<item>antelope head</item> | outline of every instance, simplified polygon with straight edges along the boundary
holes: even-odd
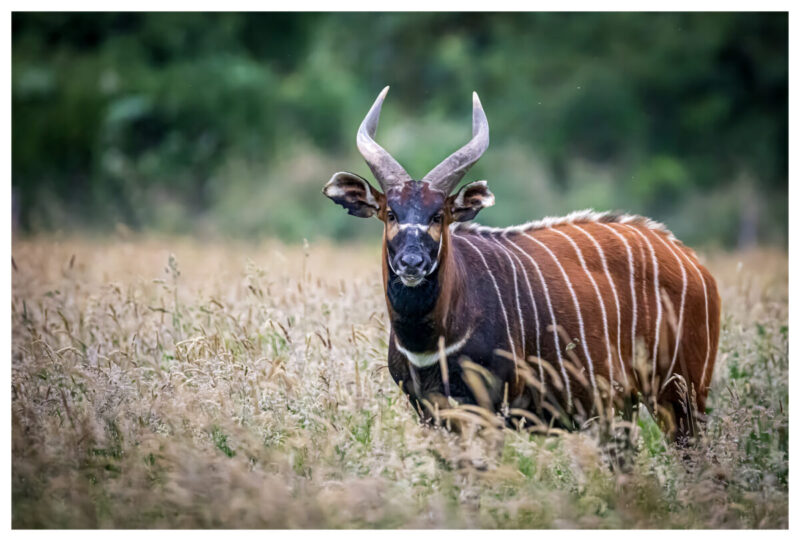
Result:
[[[336,172],[323,189],[323,193],[354,216],[367,217],[375,216],[384,222],[384,243],[386,250],[386,262],[393,273],[408,287],[415,287],[436,271],[449,243],[449,223],[471,220],[482,208],[494,205],[494,197],[484,180],[469,183],[453,194],[452,192],[469,169],[483,154],[489,143],[489,131],[488,122],[477,93],[473,93],[472,139],[438,165],[420,180],[413,180],[400,164],[374,140],[381,108],[389,87],[387,86],[379,95],[361,124],[357,134],[357,146],[381,188],[377,189],[361,176],[347,172]]]

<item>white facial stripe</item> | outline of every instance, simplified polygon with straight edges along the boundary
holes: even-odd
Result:
[[[391,262],[391,258],[387,249],[387,263],[389,267],[394,274],[397,274],[397,272],[394,268]]]
[[[399,352],[403,354],[411,364],[419,368],[423,368],[434,365],[439,362],[439,351],[418,353],[411,352],[402,346],[395,335],[395,345]],[[469,330],[460,340],[455,343],[450,345],[445,348],[445,355],[448,356],[457,352],[467,343],[473,330]]]
[[[601,223],[599,224],[610,231],[623,242],[627,252],[629,268],[629,276],[632,305],[631,351],[630,362],[630,367],[634,366],[637,313],[633,255],[627,239],[607,224]],[[628,380],[627,373],[623,365],[622,370],[627,386]]]
[[[645,242],[649,250],[651,256],[651,260],[654,267],[653,279],[656,305],[656,323],[654,336],[652,377],[651,386],[651,391],[655,386],[656,368],[658,347],[660,332],[660,327],[662,315],[662,307],[658,275],[659,268],[654,249],[648,238],[636,227],[625,224],[625,226],[638,234]],[[643,279],[643,284],[647,281]]]
[[[416,223],[397,224],[397,226],[400,230],[411,229],[415,230],[418,234],[423,232],[427,232],[430,226]],[[442,245],[442,239],[440,236],[437,252],[437,257],[431,268],[425,275],[428,276],[433,273],[438,266]],[[396,274],[398,273],[391,264],[391,259],[387,250],[387,261],[391,270]]]
[[[439,244],[437,252],[437,256],[435,261],[431,268],[426,275],[426,276],[432,274],[438,266],[441,254],[442,243],[442,239],[440,237],[439,242]]]
[[[418,230],[422,232],[427,232],[430,226],[429,224],[407,223],[397,224],[398,230],[414,229]]]

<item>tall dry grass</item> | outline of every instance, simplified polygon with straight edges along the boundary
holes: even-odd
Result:
[[[569,527],[780,528],[788,526],[788,409],[787,261],[784,254],[771,251],[712,255],[708,263],[720,282],[724,313],[721,344],[710,401],[706,436],[687,452],[668,446],[654,422],[645,415],[637,422],[629,469],[611,468],[614,458],[593,430],[551,437],[504,429],[469,430],[463,436],[421,426],[386,370],[387,325],[377,249],[332,246],[288,247],[272,242],[254,245],[157,238],[129,239],[34,238],[15,241],[13,249],[12,350],[12,515],[13,527],[231,527],[433,527],[548,528]]]

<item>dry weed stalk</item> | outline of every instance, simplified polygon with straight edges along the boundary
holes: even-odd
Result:
[[[628,390],[601,380],[591,411],[581,411],[583,431],[563,431],[569,405],[561,403],[561,370],[540,359],[516,360],[518,378],[541,398],[530,411],[504,402],[500,415],[478,406],[454,406],[445,395],[426,406],[459,433],[421,425],[386,369],[387,325],[375,250],[311,245],[299,249],[269,242],[259,246],[151,238],[97,241],[39,238],[14,242],[12,277],[12,526],[16,527],[785,527],[787,523],[788,422],[786,257],[772,253],[717,255],[711,265],[720,280],[725,310],[722,341],[704,437],[681,453],[668,445],[646,411],[635,412],[623,398]],[[664,384],[681,385],[681,378],[655,383],[643,345],[639,343],[635,374],[646,400]],[[480,366],[465,359],[461,364],[468,384],[486,407],[492,383]],[[565,368],[579,382],[587,377],[570,361]],[[680,387],[688,401],[692,390]]]

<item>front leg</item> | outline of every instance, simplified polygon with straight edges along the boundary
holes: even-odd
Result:
[[[476,404],[475,398],[465,381],[460,362],[461,356],[453,355],[447,357],[448,372],[447,385],[442,377],[442,370],[439,362],[423,367],[414,366],[396,346],[392,336],[389,347],[388,358],[389,371],[394,380],[402,389],[407,396],[412,407],[424,422],[431,421],[436,409],[442,410],[452,407],[453,402],[460,404]]]
[[[402,353],[396,348],[395,344],[394,333],[391,332],[388,353],[388,366],[390,374],[395,382],[402,390],[406,394],[413,409],[422,415],[422,404],[420,400],[422,393],[421,381],[417,372],[412,373],[411,368],[413,368]]]

